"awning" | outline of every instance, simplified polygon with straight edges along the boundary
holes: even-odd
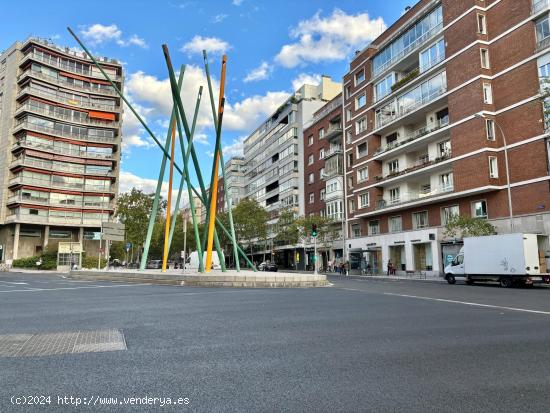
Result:
[[[103,119],[108,120],[115,121],[115,114],[111,113],[103,112],[91,111],[89,112],[89,116],[90,118]]]

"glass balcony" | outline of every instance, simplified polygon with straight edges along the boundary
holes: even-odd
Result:
[[[107,137],[91,136],[87,134],[83,133],[75,133],[62,131],[42,125],[26,121],[24,121],[15,125],[13,133],[16,133],[22,130],[27,130],[46,134],[51,136],[55,136],[65,138],[70,138],[82,141],[88,141],[104,143],[110,144],[114,145],[119,143],[116,137]]]
[[[9,186],[22,185],[27,185],[50,188],[56,188],[74,190],[81,192],[95,192],[108,194],[110,193],[114,193],[114,188],[110,187],[109,188],[99,185],[93,185],[81,182],[60,182],[51,180],[49,177],[43,178],[35,178],[23,176],[17,176],[9,180]]]
[[[12,151],[17,149],[26,148],[34,148],[56,153],[61,154],[78,157],[113,160],[116,159],[114,154],[103,153],[93,152],[87,152],[75,149],[64,148],[56,146],[28,140],[22,139],[15,143],[12,148]]]
[[[23,87],[16,97],[18,99],[27,94],[41,97],[60,103],[80,108],[112,112],[121,112],[122,108],[115,105],[116,104],[110,105],[95,102],[88,100],[73,100],[59,93],[47,91],[31,86]]]
[[[533,0],[532,13],[532,14],[536,14],[545,9],[550,7],[550,0]]]
[[[15,195],[8,198],[7,205],[20,203],[29,204],[36,204],[48,206],[55,206],[71,208],[88,209],[99,209],[114,210],[114,205],[109,202],[102,202],[100,201],[96,202],[84,201],[72,203],[57,202],[46,198],[28,195]]]
[[[341,137],[343,132],[342,124],[330,124],[323,138],[329,140],[335,137]]]
[[[28,112],[41,115],[47,116],[47,117],[63,121],[85,125],[94,127],[109,128],[113,129],[119,127],[119,122],[114,121],[112,122],[106,122],[87,117],[85,120],[75,119],[69,115],[57,112],[36,106],[37,105],[31,105],[28,101],[16,108],[15,116],[16,116],[24,112]],[[49,106],[49,108],[55,108],[55,106]]]
[[[98,217],[68,216],[58,216],[38,215],[29,213],[17,212],[6,216],[6,223],[13,223],[19,222],[26,223],[40,223],[45,224],[68,225],[85,225],[91,227],[100,227],[102,219]],[[108,219],[106,216],[104,220]]]
[[[381,210],[392,207],[406,204],[442,195],[453,192],[454,188],[453,183],[446,185],[440,186],[432,190],[432,189],[421,191],[414,191],[401,193],[396,197],[385,199],[380,200],[376,206],[376,210]]]

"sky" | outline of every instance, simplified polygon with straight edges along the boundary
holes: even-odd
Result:
[[[65,27],[70,26],[94,54],[117,59],[123,63],[125,72],[125,94],[162,143],[165,139],[172,105],[168,76],[161,46],[167,43],[175,67],[186,66],[182,96],[188,118],[192,116],[199,86],[207,87],[203,67],[202,50],[207,49],[217,99],[222,54],[227,54],[226,108],[224,116],[222,141],[225,159],[241,154],[243,141],[303,83],[316,84],[323,73],[340,82],[347,69],[354,52],[363,48],[383,30],[401,16],[406,6],[414,4],[415,0],[292,0],[267,1],[259,0],[166,0],[148,1],[132,0],[81,2],[59,0],[47,2],[27,0],[24,7],[14,1],[2,3],[3,23],[0,27],[0,51],[6,49],[14,42],[32,36],[48,38],[60,46],[78,47]],[[123,118],[123,143],[119,191],[123,192],[135,187],[152,193],[156,185],[162,155],[160,150],[127,108]],[[213,159],[214,136],[209,98],[205,92],[199,114],[194,142],[204,176],[210,176]]]

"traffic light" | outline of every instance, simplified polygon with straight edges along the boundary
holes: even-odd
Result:
[[[317,232],[317,226],[316,224],[312,224],[312,228],[311,235],[313,237],[317,237],[318,233]]]

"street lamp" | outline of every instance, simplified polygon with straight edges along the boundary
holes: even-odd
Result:
[[[502,128],[496,119],[488,118],[484,113],[480,112],[475,114],[475,117],[487,120],[487,119],[491,120],[499,129],[503,139],[504,147],[505,161],[506,179],[508,202],[509,215],[510,225],[510,232],[513,233],[514,231],[513,210],[512,205],[512,198],[510,180],[509,166],[508,153],[508,148],[507,144],[506,137]]]

